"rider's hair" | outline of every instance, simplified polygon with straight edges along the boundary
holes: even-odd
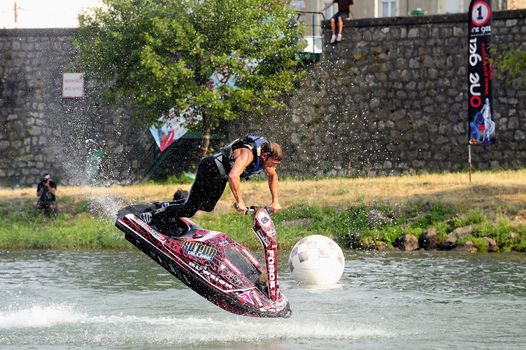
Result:
[[[282,149],[280,145],[276,143],[269,143],[268,147],[267,147],[262,151],[269,153],[269,156],[275,159],[275,160],[282,161],[284,156],[283,150]]]

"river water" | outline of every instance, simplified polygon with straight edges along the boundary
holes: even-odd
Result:
[[[0,349],[279,349],[524,349],[526,342],[526,255],[515,254],[485,255],[427,253],[380,253],[346,252],[346,267],[338,289],[308,289],[297,284],[286,270],[286,254],[282,254],[280,268],[282,289],[289,299],[294,313],[290,319],[258,319],[232,315],[205,300],[179,282],[140,252],[98,253],[51,252],[0,252]]]

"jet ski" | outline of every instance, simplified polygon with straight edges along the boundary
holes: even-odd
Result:
[[[134,205],[119,210],[115,226],[124,232],[126,239],[194,291],[216,305],[235,314],[257,317],[290,317],[292,313],[288,300],[280,291],[278,277],[276,231],[268,209],[261,207],[250,207],[245,213],[253,216],[253,230],[263,246],[265,253],[265,267],[263,267],[247,248],[235,241],[223,232],[213,231],[202,228],[189,219],[181,217],[169,218],[162,222],[148,224],[139,217],[149,207],[144,205]]]

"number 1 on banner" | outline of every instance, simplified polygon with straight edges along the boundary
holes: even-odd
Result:
[[[478,1],[478,2],[474,4],[473,9],[471,14],[473,25],[478,26],[482,26],[487,23],[491,16],[491,9],[489,4],[484,1]]]

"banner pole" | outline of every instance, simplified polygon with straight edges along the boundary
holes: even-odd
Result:
[[[471,183],[472,165],[471,148],[471,144],[468,144],[468,162],[469,178],[469,182]]]
[[[491,0],[470,0],[468,16],[468,77],[468,148],[469,158],[468,162],[469,180],[471,184],[473,167],[472,162],[471,145],[489,145],[495,143],[495,126],[493,108],[492,83],[493,77],[492,71],[491,47],[491,37],[492,33],[491,20],[492,15]]]

